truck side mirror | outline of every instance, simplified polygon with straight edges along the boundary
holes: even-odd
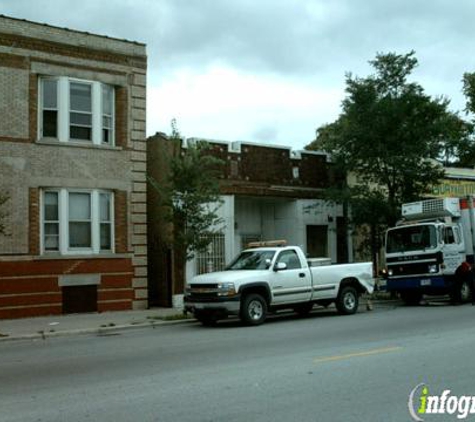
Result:
[[[275,271],[279,271],[286,270],[287,268],[287,264],[283,262],[279,262],[275,265],[274,270]]]

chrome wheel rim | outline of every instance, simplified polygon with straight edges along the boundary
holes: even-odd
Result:
[[[356,299],[354,295],[352,293],[348,292],[344,295],[344,296],[343,300],[345,308],[349,310],[355,309],[354,308],[356,304]]]
[[[252,320],[258,320],[262,318],[264,310],[261,302],[257,300],[253,300],[249,303],[248,307],[248,311],[249,315]]]
[[[460,297],[462,302],[465,302],[469,300],[470,298],[470,287],[468,283],[466,282],[464,282],[460,288]]]

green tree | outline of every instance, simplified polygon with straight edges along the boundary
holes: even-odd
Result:
[[[178,254],[183,253],[183,262],[194,257],[195,253],[205,250],[211,242],[211,235],[220,231],[223,221],[218,215],[217,211],[222,202],[220,198],[219,177],[223,161],[212,154],[211,146],[202,140],[197,142],[188,143],[187,148],[169,159],[169,173],[162,184],[150,178],[151,185],[158,191],[161,203],[165,210],[164,216],[167,221],[172,224],[172,234],[168,240],[169,244]],[[177,128],[176,120],[172,120],[172,132],[168,139],[172,142],[181,143],[181,136]]]
[[[436,164],[436,160],[454,153],[465,133],[466,127],[458,115],[448,110],[449,100],[443,97],[431,98],[419,84],[407,80],[417,65],[417,60],[413,51],[404,55],[390,54],[377,54],[375,59],[370,62],[375,71],[371,76],[361,78],[346,74],[346,96],[342,104],[342,112],[335,122],[320,127],[317,131],[317,139],[307,148],[327,151],[331,156],[337,170],[355,179],[349,184],[345,182],[339,186],[328,193],[329,197],[350,205],[353,225],[367,224],[370,228],[369,244],[374,258],[378,249],[381,231],[398,220],[401,203],[418,199],[443,177],[444,171]]]
[[[475,72],[470,73],[465,73],[462,80],[463,86],[463,92],[466,98],[466,102],[465,113],[471,116],[471,120],[467,122],[465,127],[467,134],[462,145],[459,146],[457,153],[457,164],[464,167],[475,167],[475,142],[474,138],[475,126]]]

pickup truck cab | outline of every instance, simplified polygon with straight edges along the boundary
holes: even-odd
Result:
[[[358,308],[360,294],[373,291],[372,265],[370,262],[349,264],[310,266],[302,250],[296,246],[263,246],[246,249],[223,271],[210,273],[197,276],[188,282],[185,289],[184,310],[191,313],[205,325],[213,325],[217,321],[231,315],[237,315],[246,325],[258,325],[264,322],[268,313],[281,309],[290,308],[303,315],[309,313],[315,304],[326,306],[334,302],[340,314],[354,314]]]

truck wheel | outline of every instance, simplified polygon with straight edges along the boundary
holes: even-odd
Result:
[[[460,292],[459,296],[462,303],[467,303],[471,300],[472,290],[471,292],[471,287],[469,281],[465,280],[460,287]]]
[[[266,302],[262,296],[258,294],[249,294],[244,297],[241,303],[240,319],[243,323],[247,325],[260,325],[265,321],[267,313],[267,306]]]
[[[454,291],[450,293],[452,303],[466,303],[470,301],[472,293],[471,290],[470,282],[465,279],[457,283],[454,287]]]
[[[313,303],[305,303],[294,307],[294,311],[300,316],[303,317],[308,316],[308,315],[311,311],[313,307]]]
[[[409,306],[418,306],[422,298],[422,293],[418,292],[414,292],[410,291],[412,292],[401,292],[400,294],[401,298],[406,305]]]
[[[359,303],[359,297],[357,292],[355,288],[350,286],[344,286],[340,291],[335,303],[337,309],[340,314],[344,315],[348,315],[353,314],[357,311]]]

